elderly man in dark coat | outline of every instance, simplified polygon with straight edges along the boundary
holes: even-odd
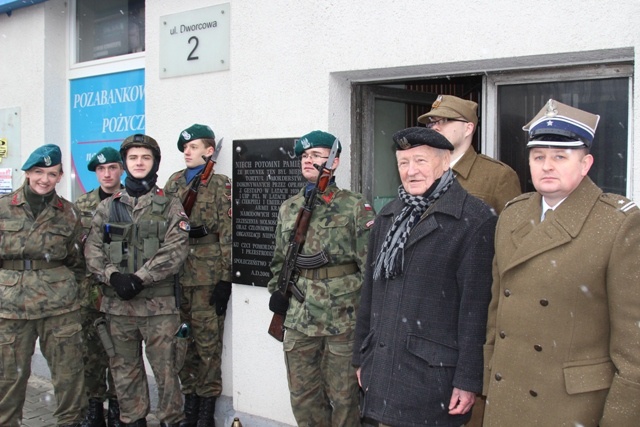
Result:
[[[492,298],[489,309],[485,352],[486,374],[484,378],[487,399],[484,427],[528,426],[632,427],[640,425],[640,212],[635,203],[619,195],[603,193],[586,174],[595,160],[590,152],[599,117],[550,99],[547,104],[525,128],[529,133],[529,163],[535,192],[525,194],[510,202],[500,216],[496,233],[496,250]]]
[[[356,329],[353,360],[364,395],[364,401],[361,409],[366,421],[371,420],[379,425],[406,426],[436,425],[441,426],[460,426],[468,421],[475,397],[482,387],[482,354],[491,282],[491,265],[493,254],[493,236],[497,217],[485,203],[467,193],[454,178],[449,163],[452,145],[445,137],[431,129],[417,127],[399,131],[394,136],[400,178],[399,197],[384,207],[377,218],[370,237],[367,265]]]

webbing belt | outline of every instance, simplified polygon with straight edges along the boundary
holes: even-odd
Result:
[[[359,269],[356,263],[348,263],[350,264],[345,264],[333,266],[316,268],[317,269],[300,269],[300,276],[311,279],[319,280],[340,277],[356,273]]]

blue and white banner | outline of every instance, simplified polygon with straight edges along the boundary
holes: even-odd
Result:
[[[122,141],[132,134],[145,132],[145,96],[144,69],[78,79],[70,81],[70,125],[72,166],[78,184],[84,193],[99,186],[94,172],[88,171],[87,165],[92,156],[103,147],[108,146],[118,149]]]

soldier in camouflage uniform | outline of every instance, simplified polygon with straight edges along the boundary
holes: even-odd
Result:
[[[109,338],[105,344],[108,353],[112,349],[109,361],[120,406],[120,419],[124,426],[145,426],[150,407],[148,388],[142,354],[142,340],[145,344],[145,354],[153,370],[158,387],[158,418],[163,426],[177,426],[182,419],[182,402],[178,373],[183,364],[187,341],[181,334],[181,323],[174,295],[173,275],[178,272],[188,253],[188,220],[178,199],[167,195],[155,185],[161,156],[157,142],[147,135],[137,134],[124,139],[120,151],[127,174],[125,189],[102,202],[97,208],[85,246],[88,270],[104,285],[101,311],[107,314]]]
[[[286,314],[284,348],[292,407],[298,426],[312,427],[327,426],[360,426],[358,403],[358,385],[355,370],[351,364],[351,357],[357,309],[359,305],[369,231],[373,224],[375,213],[361,195],[337,187],[333,179],[324,193],[318,197],[301,254],[313,255],[323,251],[328,256],[329,262],[316,268],[301,269],[297,285],[305,295],[304,303],[299,303],[295,298],[285,299],[280,292],[274,292],[287,250],[287,245],[299,211],[304,201],[305,192],[311,190],[316,183],[319,172],[314,166],[325,162],[336,137],[323,131],[314,131],[299,139],[295,146],[295,154],[301,157],[302,174],[310,182],[297,195],[285,201],[279,210],[276,232],[276,245],[271,267],[273,278],[267,286],[272,294],[269,305],[272,312]],[[339,158],[335,158],[333,169],[339,165]]]
[[[108,360],[94,324],[99,319],[103,317],[99,310],[101,297],[100,284],[90,273],[81,284],[81,311],[83,322],[84,350],[85,388],[89,401],[89,406],[82,427],[105,427],[103,408],[103,401],[107,398],[109,403],[108,420],[108,427],[114,427],[119,426],[119,408],[112,376],[108,366]],[[97,207],[101,201],[109,197],[123,187],[120,181],[124,170],[119,152],[112,147],[104,147],[93,156],[88,164],[88,171],[95,172],[99,183],[99,187],[81,196],[74,203],[81,213],[81,219],[85,234],[89,234],[91,223]]]
[[[81,248],[83,232],[79,212],[71,203],[56,194],[55,187],[62,177],[61,152],[57,145],[47,144],[34,151],[22,167],[26,174],[25,184],[15,191],[0,197],[0,426],[20,426],[28,381],[31,371],[31,360],[38,338],[41,350],[48,363],[58,405],[55,411],[59,426],[79,426],[86,406],[86,396],[84,392],[84,373],[82,363],[72,363],[82,358],[82,339],[78,282],[84,278],[84,262]]]
[[[186,168],[173,174],[168,180],[164,189],[167,194],[175,195],[184,202],[191,186],[196,182],[200,182],[189,216],[191,226],[189,255],[183,267],[181,280],[182,292],[181,319],[191,326],[193,340],[188,347],[186,360],[180,375],[185,402],[184,408],[185,418],[180,427],[203,427],[214,426],[215,399],[222,393],[221,360],[225,314],[231,291],[231,254],[232,232],[231,209],[231,181],[227,176],[211,172],[206,181],[202,181],[202,174],[205,167],[204,157],[214,156],[215,136],[210,126],[195,124],[181,132],[177,144],[179,150],[184,153]]]

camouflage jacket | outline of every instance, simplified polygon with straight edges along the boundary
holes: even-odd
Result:
[[[91,223],[97,207],[100,201],[99,187],[78,197],[75,203],[76,208],[80,211],[82,227],[83,227],[84,237],[88,236],[91,227]],[[83,307],[90,307],[97,308],[99,297],[99,289],[97,286],[100,282],[95,279],[89,272],[80,284],[80,302]]]
[[[15,319],[37,319],[66,313],[79,309],[78,281],[84,277],[85,271],[81,240],[83,236],[79,213],[73,204],[56,194],[35,220],[24,194],[24,186],[13,192],[0,197],[0,257],[2,261],[0,268],[0,318]],[[5,260],[35,260],[53,263],[62,262],[59,267],[33,270],[18,270],[8,269]]]
[[[190,248],[189,255],[183,267],[182,282],[183,286],[192,286],[213,285],[222,280],[231,282],[232,221],[231,214],[231,181],[227,176],[219,174],[212,174],[206,184],[199,186],[196,201],[193,206],[189,220],[192,229],[204,225],[208,230],[210,236],[217,237],[218,241],[214,242],[199,243],[198,241],[203,239],[190,239]],[[185,176],[185,169],[173,174],[168,180],[164,189],[165,193],[174,195],[183,201],[189,189]]]
[[[312,279],[301,276],[296,284],[305,295],[305,300],[302,304],[292,297],[285,321],[285,327],[295,329],[309,336],[337,335],[354,330],[365,266],[369,231],[373,224],[375,212],[365,201],[362,195],[338,188],[334,183],[327,188],[324,195],[318,198],[318,204],[314,210],[301,254],[311,255],[324,250],[329,257],[329,263],[325,267],[356,263],[358,272],[339,277],[324,279]],[[282,267],[289,239],[299,210],[304,202],[304,188],[298,194],[284,202],[279,210],[275,236],[276,241],[274,254],[271,264],[272,278],[268,284],[268,288],[271,293],[276,289],[278,276]]]
[[[114,199],[118,198],[126,208],[134,224],[145,222],[157,205],[154,198],[159,198],[166,203],[162,215],[166,220],[166,231],[158,249],[135,273],[142,281],[145,287],[152,287],[160,282],[171,280],[171,276],[178,273],[188,253],[188,219],[184,213],[180,201],[173,196],[165,196],[160,188],[154,187],[150,192],[138,198],[131,197],[124,190],[101,202],[96,210],[85,245],[85,255],[87,259],[87,268],[101,283],[109,283],[110,274],[121,271],[111,260],[110,253],[105,252],[104,230],[103,225],[110,222],[110,209]],[[177,313],[174,295],[149,298],[139,295],[128,301],[124,301],[119,298],[105,295],[100,308],[104,312],[115,315],[136,316],[148,316]]]

